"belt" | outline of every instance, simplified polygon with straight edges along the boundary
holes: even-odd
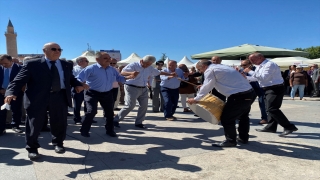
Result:
[[[60,89],[60,91],[52,91],[51,89],[50,93],[56,93],[61,91],[65,91],[67,89]]]
[[[141,88],[146,88],[146,86],[138,86],[130,84],[125,84],[132,87]]]
[[[279,84],[270,86],[266,87],[261,88],[264,90],[266,90],[274,88],[283,86],[283,84]]]
[[[252,89],[245,91],[234,94],[231,94],[234,96],[246,94],[254,91],[255,90]]]
[[[87,91],[91,91],[92,92],[101,94],[111,92],[109,91],[101,92],[90,89]]]

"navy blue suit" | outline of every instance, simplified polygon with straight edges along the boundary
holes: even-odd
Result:
[[[257,81],[253,81],[251,82],[250,83],[250,84],[254,90],[256,95],[254,98],[255,100],[258,95],[259,108],[260,108],[261,115],[261,119],[263,120],[267,120],[267,116],[264,99],[264,95],[265,93],[263,89],[262,89]],[[253,66],[252,70],[255,71],[256,66]],[[247,73],[244,73],[248,76],[251,76]],[[242,72],[242,70],[239,71]]]
[[[26,149],[30,152],[37,152],[37,150],[40,146],[38,142],[38,135],[43,126],[48,109],[49,110],[52,139],[52,144],[55,145],[62,146],[66,135],[67,117],[67,107],[72,106],[71,93],[71,86],[83,86],[72,74],[72,65],[65,61],[60,60],[64,75],[63,79],[64,79],[65,88],[57,92],[52,92],[52,76],[48,65],[44,57],[42,58],[28,61],[27,63],[21,70],[13,81],[9,85],[5,95],[16,95],[20,92],[22,87],[26,84],[26,89],[24,97],[24,106],[27,112],[26,131]]]
[[[19,126],[21,122],[22,111],[21,113],[23,97],[23,92],[21,88],[19,92],[17,92],[17,99],[11,103],[12,119],[12,127],[19,127]],[[1,132],[5,129],[6,123],[7,110],[0,110],[0,132]],[[13,81],[13,80],[19,72],[21,70],[22,66],[19,65],[14,63],[11,70],[9,82]],[[0,88],[3,89],[2,87],[4,75],[4,67],[2,66],[0,66]],[[4,94],[0,94],[0,105],[1,107],[4,103]]]

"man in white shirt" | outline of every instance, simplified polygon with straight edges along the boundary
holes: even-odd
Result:
[[[243,143],[247,143],[249,138],[249,129],[250,125],[249,118],[249,113],[251,109],[251,105],[254,99],[255,95],[254,91],[248,81],[238,72],[231,67],[219,64],[212,64],[212,62],[204,60],[198,61],[197,68],[200,72],[204,73],[205,80],[198,93],[196,97],[188,99],[188,103],[192,104],[197,102],[206,95],[214,88],[220,93],[227,97],[227,101],[220,117],[222,126],[224,127],[224,129],[226,140],[221,143],[217,144],[213,144],[212,146],[224,147],[233,147],[237,145],[237,141]],[[238,129],[239,133],[239,137],[237,140],[237,135],[235,125],[237,119],[240,120]]]
[[[285,91],[283,83],[284,82],[281,73],[280,69],[276,64],[271,61],[267,60],[261,53],[254,53],[249,56],[249,60],[254,64],[259,66],[254,72],[249,68],[244,69],[244,72],[250,74],[250,77],[247,76],[247,79],[253,78],[257,79],[259,83],[261,88],[266,92],[264,98],[266,105],[266,109],[268,116],[268,125],[262,129],[256,129],[257,131],[262,132],[269,132],[274,133],[276,132],[278,123],[284,128],[284,132],[279,136],[284,136],[298,130],[295,125],[291,124],[287,118],[280,109]]]
[[[135,122],[135,127],[139,128],[146,129],[145,125],[141,123],[143,123],[147,111],[148,105],[148,92],[147,83],[150,76],[164,75],[171,76],[175,76],[175,73],[171,73],[160,72],[156,69],[151,66],[155,61],[155,57],[150,55],[145,55],[139,62],[135,62],[131,63],[124,67],[122,71],[121,70],[121,75],[126,76],[132,76],[135,78],[127,80],[124,87],[125,91],[125,98],[126,106],[124,106],[114,118],[114,126],[120,128],[119,121],[123,120],[127,114],[133,110],[136,105],[136,101],[138,100],[139,106]]]
[[[84,91],[77,93],[73,87],[71,96],[72,94],[74,108],[74,112],[73,117],[74,115],[74,120],[75,124],[82,124],[81,121],[80,110],[81,112],[81,106],[84,100]],[[78,57],[76,60],[77,65],[73,67],[73,74],[75,77],[86,67],[87,67],[89,62],[86,57]],[[84,104],[84,112],[86,112],[87,111],[85,102]]]

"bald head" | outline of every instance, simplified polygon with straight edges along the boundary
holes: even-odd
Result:
[[[56,43],[54,42],[51,42],[44,44],[43,49],[45,49],[52,46],[52,45],[56,45],[60,46]]]
[[[61,54],[62,50],[59,45],[59,44],[52,42],[48,43],[46,43],[43,47],[43,51],[47,59],[52,60],[50,61],[55,61],[55,60],[59,59],[59,58]]]
[[[196,64],[196,68],[200,71],[198,72],[204,73],[206,70],[210,65],[211,63],[212,65],[212,62],[208,60],[201,60]]]
[[[172,72],[174,72],[177,67],[177,61],[173,60],[169,60],[168,65],[168,69]]]
[[[211,62],[214,64],[221,64],[222,61],[220,57],[216,56],[215,56],[211,58]]]
[[[250,57],[248,58],[252,64],[259,65],[265,60],[265,58],[263,54],[259,53],[254,53],[248,56]]]

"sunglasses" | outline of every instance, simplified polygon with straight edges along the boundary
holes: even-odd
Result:
[[[158,64],[159,66],[163,66],[165,64]]]
[[[118,64],[116,63],[109,63],[112,64]]]
[[[64,49],[51,48],[52,51],[57,51],[58,50],[60,52],[64,51],[62,50]]]

